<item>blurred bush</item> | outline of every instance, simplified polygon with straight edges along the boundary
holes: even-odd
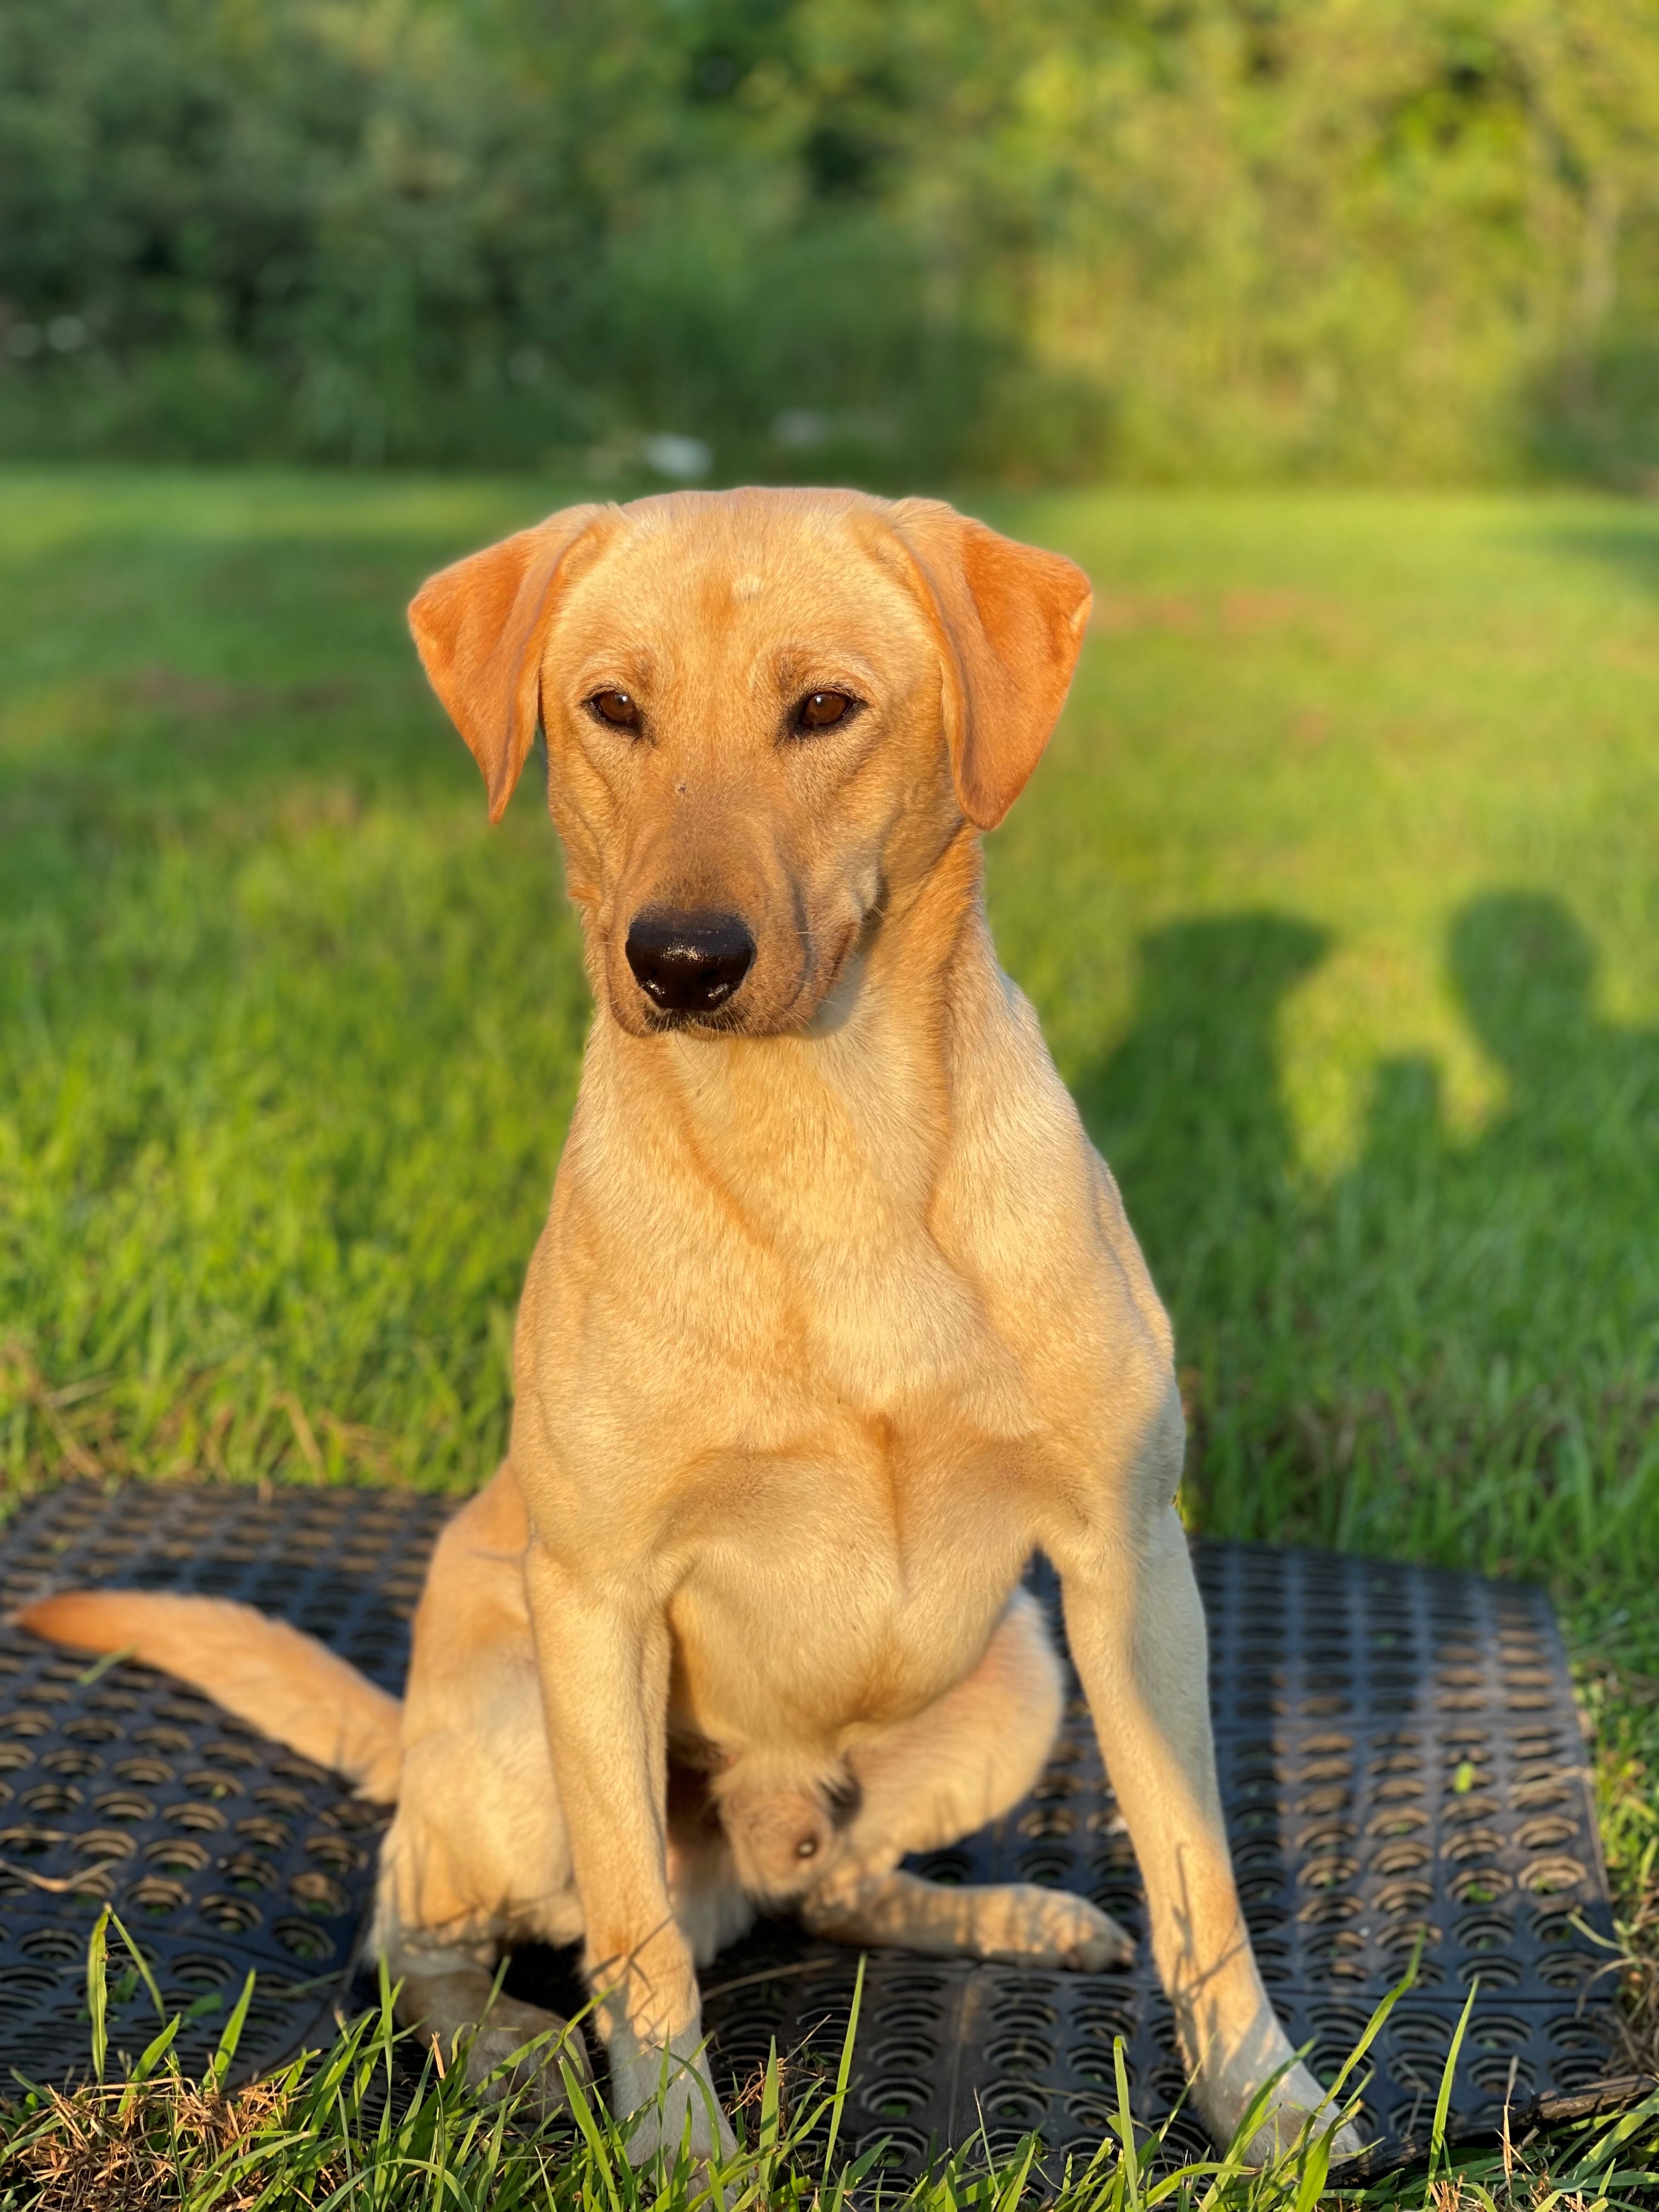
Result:
[[[1017,480],[1352,476],[1419,481],[1574,470],[1642,485],[1659,459],[1659,13],[1650,0],[5,0],[0,40],[0,451],[574,466],[607,479],[647,471],[916,480],[954,472]]]

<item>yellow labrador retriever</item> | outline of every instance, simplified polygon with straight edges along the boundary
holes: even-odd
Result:
[[[403,2013],[451,2035],[478,2026],[503,1946],[580,1940],[635,2156],[684,2135],[705,2155],[730,2142],[705,2069],[696,1969],[769,1898],[793,1898],[809,1927],[848,1942],[1097,1970],[1125,1958],[1128,1940],[1091,1903],[1038,1887],[942,1888],[901,1870],[903,1855],[969,1833],[1021,1798],[1039,1775],[1060,1718],[1060,1674],[1042,1616],[1018,1585],[1038,1547],[1059,1567],[1069,1638],[1144,1875],[1157,1965],[1173,2001],[1200,2109],[1224,2141],[1267,2077],[1284,2069],[1252,2149],[1264,2158],[1322,2105],[1265,1995],[1239,1907],[1219,1809],[1207,1712],[1205,1625],[1174,1500],[1184,1444],[1169,1328],[1119,1198],[988,934],[977,833],[1000,822],[1032,771],[1066,698],[1091,604],[1082,572],[930,501],[748,489],[570,508],[435,575],[410,611],[426,672],[478,762],[499,818],[538,732],[597,1003],[579,1100],[519,1315],[509,1458],[444,1533],[421,1605],[402,1708],[298,1633],[215,1600],[80,1593],[24,1616],[41,1633],[98,1650],[131,1647],[398,1807],[383,1854],[374,1938],[403,1984]],[[480,2072],[555,2023],[532,2007],[500,2002],[471,2051]]]

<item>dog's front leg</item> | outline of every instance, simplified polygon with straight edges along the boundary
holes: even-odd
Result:
[[[1219,2144],[1228,2144],[1258,2089],[1281,2068],[1287,2069],[1249,2145],[1258,2165],[1288,2147],[1310,2113],[1326,2125],[1334,2116],[1317,2082],[1295,2057],[1262,1984],[1237,1898],[1217,1785],[1208,1705],[1206,1629],[1184,1533],[1173,1506],[1166,1503],[1126,1527],[1117,1541],[1096,1534],[1080,1544],[1059,1546],[1068,1638],[1087,1693],[1104,1759],[1139,1859],[1147,1899],[1154,1957],[1173,2004],[1199,2106]],[[1345,2126],[1334,2146],[1339,2157],[1358,2152],[1359,2140]]]
[[[619,2117],[642,2114],[628,2146],[636,2165],[663,2147],[672,2155],[689,2127],[691,2151],[706,2159],[734,2147],[702,2054],[700,1998],[692,1954],[670,1907],[666,1875],[666,1717],[670,1637],[659,1609],[635,1589],[596,1589],[574,1574],[532,1537],[526,1559],[526,1583],[556,1776],[584,1919],[586,1964],[610,2058],[613,2104]]]

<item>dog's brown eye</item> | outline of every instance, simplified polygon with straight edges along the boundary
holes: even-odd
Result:
[[[837,691],[825,690],[809,695],[800,702],[796,712],[795,726],[799,730],[815,731],[830,727],[842,720],[854,703],[848,695]]]
[[[632,729],[639,726],[640,716],[637,706],[631,696],[622,690],[610,690],[592,696],[586,702],[596,715],[612,726]]]
[[[818,1847],[816,1838],[809,1836],[801,1838],[795,1846],[795,1852],[798,1858],[806,1860],[816,1856]]]

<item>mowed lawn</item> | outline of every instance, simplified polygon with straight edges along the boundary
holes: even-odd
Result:
[[[1543,1577],[1565,1604],[1604,1726],[1609,1845],[1627,1874],[1658,1830],[1645,1755],[1659,1643],[1659,511],[1593,498],[1145,494],[985,500],[989,520],[1079,558],[1097,584],[1095,629],[1066,719],[1025,799],[989,847],[990,904],[1004,962],[1036,1002],[1059,1063],[1116,1172],[1176,1323],[1193,1433],[1186,1504],[1194,1523]],[[511,1317],[572,1103],[589,1002],[533,769],[501,829],[488,827],[477,773],[427,693],[402,625],[409,591],[431,567],[559,503],[556,486],[287,477],[10,472],[0,480],[0,1445],[9,1491],[76,1469],[469,1487],[492,1468],[507,1430]]]

